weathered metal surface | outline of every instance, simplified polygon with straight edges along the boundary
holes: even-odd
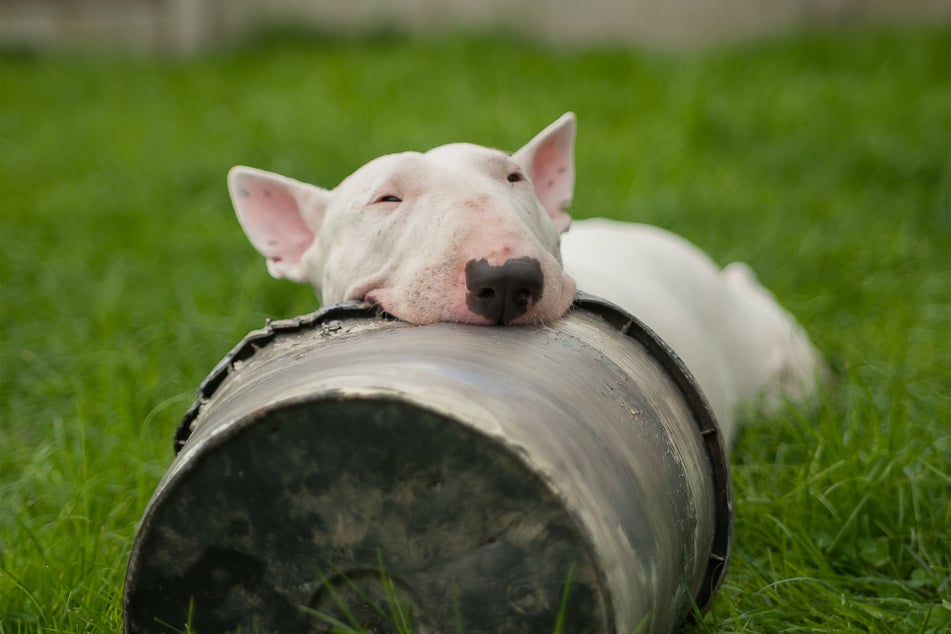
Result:
[[[449,324],[418,327],[376,316],[364,305],[339,306],[252,332],[207,378],[175,439],[180,453],[157,488],[136,537],[126,577],[125,631],[157,632],[191,623],[196,632],[254,631],[331,631],[317,613],[357,622],[373,632],[390,632],[387,597],[395,594],[417,632],[552,632],[561,610],[565,632],[667,632],[683,621],[693,606],[705,607],[722,578],[731,538],[730,484],[723,449],[708,407],[676,357],[641,324],[612,305],[592,297],[580,297],[571,313],[554,326],[495,328]]]

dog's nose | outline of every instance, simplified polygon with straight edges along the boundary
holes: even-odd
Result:
[[[468,261],[466,265],[467,303],[468,308],[477,314],[486,317],[495,325],[506,325],[526,313],[530,305],[535,302],[543,295],[544,277],[539,263],[535,258],[521,257],[508,260],[499,266],[489,264],[486,259]]]

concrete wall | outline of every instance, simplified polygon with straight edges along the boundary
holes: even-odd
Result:
[[[895,22],[917,22],[948,23],[951,19],[950,0],[0,0],[0,45],[68,50],[83,49],[122,50],[143,53],[185,54],[214,47],[246,36],[265,26],[294,25],[329,31],[355,32],[383,27],[415,33],[431,33],[449,28],[478,29],[504,28],[550,42],[575,44],[615,42],[667,47],[699,46],[791,31],[805,27]]]

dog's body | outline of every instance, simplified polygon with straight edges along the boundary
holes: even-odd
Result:
[[[646,323],[679,354],[704,391],[728,440],[732,439],[736,409],[742,404],[755,404],[767,411],[777,409],[786,398],[797,401],[808,399],[814,389],[819,359],[802,327],[780,306],[745,264],[734,263],[721,270],[693,244],[657,227],[599,219],[579,221],[563,236],[562,255],[565,269],[570,272],[581,290],[610,299]]]
[[[713,408],[728,444],[732,438],[736,409],[741,403],[758,402],[771,407],[786,398],[801,399],[812,394],[819,359],[803,330],[742,263],[720,269],[694,245],[657,227],[604,220],[578,221],[559,239],[571,222],[564,209],[571,201],[574,181],[573,150],[575,119],[569,112],[511,156],[474,144],[450,144],[427,152],[389,155],[371,161],[330,191],[267,172],[236,166],[229,175],[229,189],[240,221],[253,245],[267,258],[271,274],[314,285],[327,305],[352,298],[372,301],[394,316],[419,325],[442,321],[510,325],[554,322],[568,310],[577,288],[616,302],[650,326],[679,354],[698,381]]]

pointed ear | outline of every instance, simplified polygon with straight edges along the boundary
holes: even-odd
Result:
[[[536,136],[512,156],[526,172],[533,183],[537,197],[547,212],[557,230],[563,233],[568,227],[571,220],[565,210],[571,203],[573,197],[574,175],[573,150],[576,125],[575,113],[567,112]]]
[[[267,258],[268,271],[276,278],[285,278],[298,282],[308,282],[301,260],[303,255],[312,244],[321,225],[329,194],[326,190],[276,174],[243,166],[235,166],[228,173],[228,188],[239,222],[254,248]]]

